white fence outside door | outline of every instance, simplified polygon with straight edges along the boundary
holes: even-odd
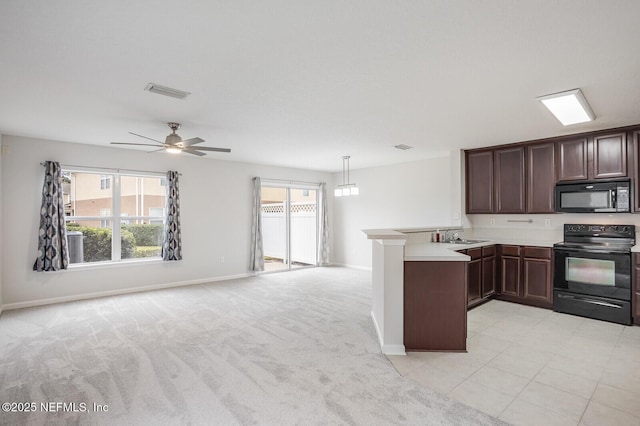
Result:
[[[291,262],[316,265],[317,227],[316,204],[315,202],[297,202],[291,203],[291,211],[290,215],[291,225]],[[286,259],[286,226],[285,203],[262,204],[262,224],[264,256],[280,259]]]

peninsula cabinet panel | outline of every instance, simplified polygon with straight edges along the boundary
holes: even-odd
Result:
[[[525,146],[517,146],[506,148],[496,149],[494,157],[495,195],[495,213],[525,213]]]
[[[466,351],[467,273],[467,262],[447,261],[426,261],[424,262],[404,262],[404,343],[406,350],[423,351]]]
[[[593,137],[593,179],[606,179],[624,177],[628,176],[627,167],[627,147],[626,132],[596,136]]]
[[[467,152],[466,159],[466,211],[468,214],[481,213],[493,213],[493,150],[481,151]]]
[[[545,144],[526,145],[527,171],[526,188],[527,200],[526,209],[528,213],[555,213],[555,208],[554,191],[556,182],[555,163],[555,143],[543,143]]]
[[[558,177],[558,181],[563,181],[584,180],[588,179],[588,142],[587,138],[572,140],[563,140],[557,142]]]

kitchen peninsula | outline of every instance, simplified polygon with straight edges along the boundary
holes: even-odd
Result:
[[[390,355],[404,355],[406,350],[425,351],[466,351],[466,328],[467,292],[466,263],[470,260],[469,256],[453,251],[451,244],[407,244],[408,234],[388,229],[363,231],[372,242],[373,269],[372,274],[372,317],[383,353]]]

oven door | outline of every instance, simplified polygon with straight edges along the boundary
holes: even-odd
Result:
[[[598,296],[628,301],[631,300],[631,253],[609,253],[584,249],[554,248],[554,289],[563,290],[578,294]]]

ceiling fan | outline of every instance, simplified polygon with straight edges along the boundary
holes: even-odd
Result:
[[[120,145],[149,146],[161,148],[157,151],[164,150],[169,153],[179,153],[184,152],[195,155],[200,156],[206,155],[205,151],[225,152],[228,153],[232,151],[227,148],[203,147],[192,147],[195,145],[204,142],[204,140],[198,137],[183,140],[176,132],[181,126],[181,123],[169,122],[168,125],[173,132],[166,137],[164,142],[148,137],[133,132],[129,132],[130,134],[156,142],[156,144],[136,143],[131,143],[111,142],[111,144]]]

